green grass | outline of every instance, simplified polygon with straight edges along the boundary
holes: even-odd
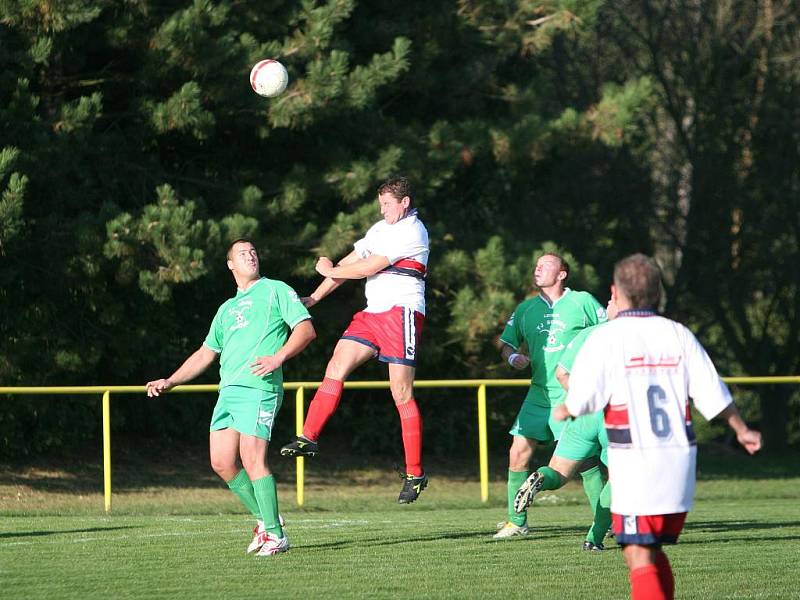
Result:
[[[478,483],[453,473],[434,478],[419,502],[406,507],[395,504],[400,481],[371,469],[338,470],[334,479],[310,478],[305,508],[295,506],[292,486],[281,485],[280,492],[292,548],[288,554],[260,559],[244,554],[252,525],[231,494],[203,470],[188,479],[193,485],[169,486],[175,476],[154,471],[120,482],[112,516],[102,514],[102,497],[94,487],[84,487],[76,473],[41,468],[0,470],[0,579],[3,598],[314,598],[445,598],[628,599],[627,573],[619,550],[611,540],[607,553],[584,553],[579,549],[590,517],[578,483],[538,497],[531,514],[532,533],[528,538],[504,542],[491,541],[494,524],[503,518],[505,486],[499,478],[492,481],[488,505],[480,504]],[[784,459],[778,468],[768,461],[747,464],[751,479],[737,478],[743,457],[737,455],[710,460],[698,486],[697,500],[679,544],[667,550],[677,576],[677,597],[711,600],[727,598],[800,598],[796,582],[800,542],[800,482],[793,459]]]

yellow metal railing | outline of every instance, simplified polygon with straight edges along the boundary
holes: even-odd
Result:
[[[102,394],[103,469],[104,473],[104,511],[109,512],[112,506],[111,461],[111,394],[145,394],[144,386],[47,386],[42,387],[0,387],[0,394],[19,395],[37,395],[58,394],[83,395]],[[462,380],[421,380],[414,383],[415,388],[477,388],[477,405],[479,449],[480,493],[482,503],[489,500],[489,491],[487,413],[487,387],[527,387],[531,382],[526,379],[466,379]],[[306,389],[316,389],[322,382],[284,382],[284,390],[296,390],[295,401],[295,413],[296,431],[298,435],[302,433],[305,409],[304,393]],[[800,384],[800,376],[764,376],[760,377],[722,377],[727,384]],[[299,456],[296,460],[296,497],[298,505],[304,505],[304,458]],[[343,384],[346,389],[380,389],[389,387],[388,381],[354,381]],[[169,393],[214,392],[218,390],[218,385],[182,385],[173,389]]]

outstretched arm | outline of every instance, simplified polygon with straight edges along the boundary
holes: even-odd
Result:
[[[155,396],[159,396],[162,392],[166,392],[176,386],[191,380],[198,376],[210,366],[217,359],[217,354],[205,345],[203,345],[185,360],[183,364],[168,378],[151,381],[146,384],[147,395],[151,397]]]
[[[308,346],[308,345],[317,335],[310,319],[301,322],[295,326],[285,344],[272,356],[265,356],[257,358],[255,362],[250,365],[252,374],[258,376],[264,376],[282,366],[285,361],[295,356]]]
[[[313,306],[337,288],[345,281],[349,279],[360,279],[374,274],[391,264],[387,257],[372,255],[363,260],[354,250],[341,260],[336,267],[327,257],[320,257],[315,268],[325,279],[310,296],[302,298],[302,302],[307,308]]]
[[[325,277],[336,279],[361,279],[373,275],[387,267],[391,264],[387,257],[379,255],[371,255],[365,258],[359,258],[352,262],[345,263],[341,262],[336,266],[326,257],[320,257],[316,266],[316,270]]]
[[[716,416],[726,421],[736,434],[738,442],[742,445],[749,454],[753,454],[761,448],[762,444],[762,437],[760,432],[750,429],[741,417],[735,405],[731,403],[721,412]]]

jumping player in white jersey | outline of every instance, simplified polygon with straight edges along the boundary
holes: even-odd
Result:
[[[314,305],[348,279],[367,279],[365,289],[367,305],[363,311],[356,313],[339,341],[327,366],[324,378],[309,407],[302,434],[281,449],[281,454],[287,456],[315,456],[318,452],[318,438],[325,425],[338,406],[342,394],[343,382],[359,365],[374,357],[388,364],[391,393],[400,417],[406,467],[403,486],[397,502],[404,504],[415,501],[428,482],[421,463],[422,419],[412,393],[416,362],[425,313],[425,279],[429,253],[428,232],[416,213],[412,186],[404,176],[387,180],[378,188],[378,202],[383,219],[371,227],[363,238],[354,243],[354,250],[335,265],[326,256],[318,259],[316,270],[326,278],[311,295],[303,300],[307,308]]]
[[[749,428],[739,415],[728,390],[701,344],[685,326],[655,314],[661,287],[660,271],[654,260],[639,253],[617,262],[611,293],[619,311],[616,319],[596,331],[586,340],[575,361],[570,379],[570,387],[565,404],[555,409],[554,418],[563,419],[604,410],[609,444],[608,454],[610,483],[613,490],[611,505],[614,532],[629,569],[632,600],[673,599],[675,583],[669,561],[661,548],[662,544],[676,542],[692,504],[695,485],[696,446],[689,403],[690,399],[705,418],[721,417],[735,432],[739,442],[751,455],[761,448],[761,434]]]

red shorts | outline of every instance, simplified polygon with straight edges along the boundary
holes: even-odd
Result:
[[[374,313],[361,311],[355,314],[350,324],[340,338],[359,342],[374,349],[380,361],[405,365],[414,367],[416,363],[416,355],[420,343],[424,320],[423,314],[410,308],[400,306],[396,306],[386,312]]]
[[[647,546],[659,546],[663,544],[675,544],[683,528],[687,512],[659,515],[630,516],[612,513],[612,525],[616,541],[619,545],[623,546],[631,544]]]

